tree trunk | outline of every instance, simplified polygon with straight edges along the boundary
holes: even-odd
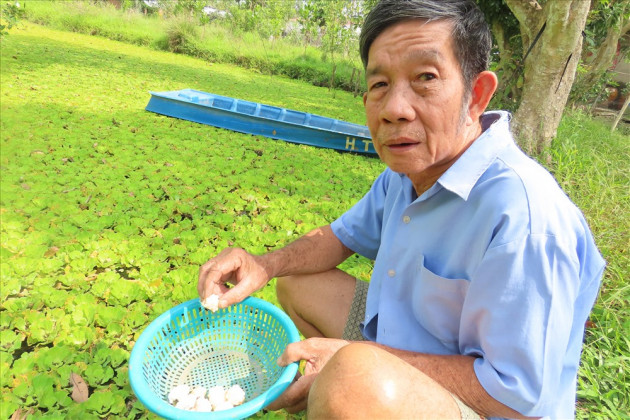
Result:
[[[619,39],[625,35],[630,29],[630,21],[626,16],[625,10],[630,7],[628,3],[625,3],[618,19],[613,25],[607,28],[607,36],[598,48],[596,53],[589,61],[585,60],[586,73],[576,82],[576,87],[579,91],[586,91],[599,81],[603,74],[612,67],[617,49]]]
[[[590,6],[590,1],[580,0],[547,1],[542,9],[534,0],[506,0],[507,4],[519,21],[526,53],[539,34],[541,34],[525,60],[523,92],[520,105],[514,116],[512,127],[514,134],[522,148],[528,153],[539,154],[546,150],[555,136],[574,80],[577,66],[580,59],[582,43],[582,34]]]

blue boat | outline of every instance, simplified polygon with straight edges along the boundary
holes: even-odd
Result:
[[[190,89],[161,92],[151,92],[151,98],[145,110],[160,114],[244,133],[263,136],[295,143],[365,154],[376,154],[368,128],[365,126],[317,115],[204,92]]]

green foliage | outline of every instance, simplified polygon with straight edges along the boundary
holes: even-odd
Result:
[[[174,7],[174,14],[180,14],[182,13],[190,15],[201,14],[203,9],[206,5],[207,2],[203,0],[178,0]]]
[[[0,10],[0,39],[5,36],[9,33],[8,31],[18,24],[19,21],[24,18],[25,13],[23,9],[18,1],[14,2],[7,2]]]
[[[496,109],[516,110],[520,101],[523,84],[523,47],[520,32],[519,23],[507,5],[503,1],[499,2],[492,0],[475,0],[483,12],[490,26],[493,36],[493,49],[491,55],[490,69],[496,73],[499,80],[499,87],[492,99],[491,106]]]
[[[335,62],[335,53],[340,53],[347,57],[350,55],[356,56],[358,49],[358,33],[363,20],[363,16],[360,9],[360,3],[352,2],[328,2],[323,6],[324,12],[324,33],[322,41],[323,53],[324,62],[329,56],[331,61]]]
[[[168,51],[178,53],[192,55],[196,55],[197,51],[196,45],[200,35],[200,31],[198,25],[194,21],[187,17],[179,17],[171,20],[166,33],[166,42]]]
[[[630,22],[630,6],[627,2],[616,0],[594,0],[591,8],[583,34],[582,59],[577,70],[576,80],[572,88],[570,99],[572,103],[582,103],[596,102],[606,95],[606,87],[615,86],[619,84],[613,80],[613,72],[605,71],[606,67],[594,70],[592,65],[595,58],[599,58],[600,49],[608,42],[612,43],[611,50],[617,57],[612,56],[609,58],[621,61],[627,56],[630,49],[630,42],[618,42],[618,39],[607,39],[613,28],[618,28],[621,35],[621,28]],[[608,65],[613,65],[613,62],[603,61]]]
[[[573,112],[563,120],[558,130],[558,137],[552,145],[553,164],[549,167],[562,187],[584,213],[592,229],[599,248],[607,262],[607,266],[600,295],[591,315],[587,328],[579,378],[577,419],[606,418],[626,418],[630,404],[630,353],[627,333],[630,329],[630,286],[627,281],[630,276],[630,251],[626,233],[630,227],[627,215],[630,211],[630,197],[628,190],[630,179],[627,162],[630,151],[628,135],[617,132],[610,134],[607,126],[594,121],[584,114]]]
[[[584,41],[588,49],[594,48],[605,40],[610,27],[616,25],[620,20],[627,19],[630,14],[630,10],[625,2],[621,0],[594,0],[588,17],[584,35]],[[628,45],[624,45],[627,51]]]
[[[301,26],[301,30],[305,47],[318,41],[320,29],[325,25],[325,8],[324,10],[325,3],[314,0],[311,0],[303,2],[302,6],[298,11],[298,22]]]

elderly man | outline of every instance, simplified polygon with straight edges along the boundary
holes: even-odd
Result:
[[[221,307],[236,303],[278,276],[277,298],[307,339],[288,346],[278,363],[306,360],[305,371],[269,409],[307,410],[309,418],[431,418],[530,417],[573,418],[577,375],[585,321],[597,295],[604,266],[582,214],[567,198],[550,174],[519,150],[509,133],[509,115],[504,112],[484,112],[497,86],[496,76],[487,70],[491,39],[484,17],[472,0],[395,0],[379,2],[366,18],[359,44],[368,82],[364,105],[375,148],[388,167],[376,180],[368,194],[332,224],[313,231],[285,247],[260,257],[239,249],[226,249],[201,267],[198,288],[201,297],[219,293]],[[361,282],[335,267],[355,252],[375,260],[371,283]]]

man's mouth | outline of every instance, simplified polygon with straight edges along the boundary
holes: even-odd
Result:
[[[385,143],[385,147],[394,152],[402,152],[411,149],[421,143],[417,141],[412,139],[398,139],[396,140]]]

